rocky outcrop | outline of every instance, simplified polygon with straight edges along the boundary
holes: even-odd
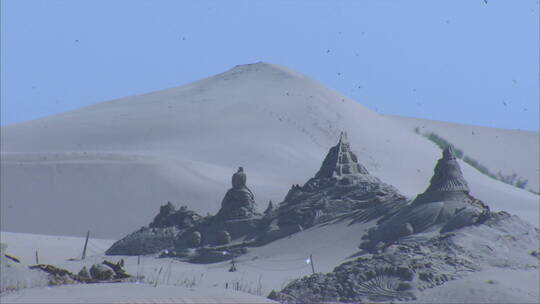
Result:
[[[369,231],[365,242],[362,247],[369,250],[379,248],[400,238],[427,231],[446,232],[483,222],[489,217],[490,213],[489,207],[479,200],[470,195],[467,183],[463,176],[459,165],[454,154],[451,146],[443,151],[443,155],[435,167],[434,174],[426,191],[418,196],[413,202],[383,222],[377,227]]]

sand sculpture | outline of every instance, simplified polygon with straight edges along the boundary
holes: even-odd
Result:
[[[357,258],[339,265],[332,271],[325,274],[319,273],[293,281],[280,292],[272,295],[273,299],[288,303],[323,302],[355,302],[415,300],[418,292],[462,277],[485,268],[499,267],[524,270],[538,267],[538,259],[535,247],[539,238],[539,231],[524,221],[503,211],[495,213],[490,211],[487,205],[472,196],[451,147],[443,150],[443,156],[437,163],[429,187],[410,204],[405,206],[396,213],[383,213],[377,225],[368,231]]]
[[[215,217],[221,220],[244,218],[248,218],[258,214],[255,209],[255,199],[253,194],[246,184],[247,180],[247,176],[242,167],[239,167],[238,171],[232,175],[232,188],[228,190],[222,202],[221,208]]]
[[[489,207],[479,200],[470,195],[468,185],[462,174],[461,169],[451,146],[444,150],[442,158],[438,160],[429,186],[425,192],[417,196],[415,200],[386,221],[368,233],[368,241],[362,245],[367,249],[381,246],[388,242],[396,240],[401,237],[431,230],[443,232],[451,231],[459,228],[479,223],[487,219],[489,212]]]
[[[155,253],[196,263],[210,263],[231,259],[247,252],[251,247],[260,246],[316,225],[345,220],[351,223],[363,223],[364,230],[359,236],[359,251],[356,259],[343,263],[327,274],[316,274],[293,281],[281,291],[273,294],[277,300],[290,303],[312,301],[341,301],[348,302],[409,300],[414,299],[417,291],[436,286],[482,268],[506,265],[515,269],[525,269],[538,261],[537,257],[528,252],[536,252],[534,246],[539,237],[538,231],[517,217],[504,212],[492,213],[486,204],[473,197],[451,147],[444,150],[436,165],[428,188],[411,202],[394,188],[369,173],[352,150],[346,134],[342,133],[337,144],[329,150],[319,171],[302,186],[293,184],[282,203],[275,205],[270,202],[263,215],[257,212],[254,196],[247,186],[247,177],[242,167],[232,176],[232,188],[225,194],[219,212],[214,216],[201,217],[186,208],[175,209],[171,204],[163,205],[152,223],[114,244],[106,253],[127,255]],[[501,240],[501,234],[509,236]]]

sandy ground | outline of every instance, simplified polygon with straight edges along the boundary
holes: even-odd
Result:
[[[2,303],[276,303],[276,302],[260,297],[230,290],[225,290],[218,288],[206,288],[205,289],[158,285],[157,288],[150,284],[138,283],[108,283],[104,284],[67,285],[54,287],[50,287],[26,289],[15,292],[2,297]]]
[[[442,286],[424,291],[415,302],[426,303],[540,303],[540,275],[537,269],[532,271],[491,268],[478,273],[472,273],[462,279],[448,282]]]
[[[84,262],[80,260],[85,238],[51,236],[1,232],[1,241],[8,244],[8,252],[20,258],[25,264],[34,264],[36,250],[40,251],[40,263],[51,263],[77,273],[84,265],[88,268],[95,263],[100,263],[105,259],[116,262],[123,258],[126,271],[133,275],[141,275],[145,277],[144,282],[153,282],[157,280],[159,284],[177,286],[217,287],[224,288],[238,283],[243,291],[266,296],[272,289],[280,290],[292,280],[312,273],[312,267],[306,261],[311,254],[313,256],[315,272],[328,272],[338,265],[352,257],[359,250],[360,236],[364,233],[366,225],[358,224],[348,226],[347,222],[312,228],[260,247],[253,248],[246,254],[236,259],[237,272],[229,272],[230,261],[205,265],[185,263],[172,259],[157,259],[151,256],[142,256],[139,265],[137,256],[105,256],[104,251],[112,244],[112,240],[89,239],[88,255]],[[157,275],[162,267],[161,275]]]
[[[20,258],[24,263],[33,264],[33,250],[37,248],[43,253],[43,263],[52,263],[77,273],[83,266],[89,267],[106,259],[116,262],[123,258],[125,262],[125,268],[130,274],[144,276],[139,282],[120,284],[96,284],[30,288],[2,295],[2,303],[109,303],[114,302],[139,303],[267,303],[265,298],[272,289],[280,290],[293,279],[311,274],[311,265],[306,263],[307,256],[312,253],[316,272],[329,272],[337,265],[353,257],[358,250],[357,245],[366,225],[349,225],[344,223],[312,228],[256,249],[237,259],[238,272],[228,272],[230,261],[205,265],[185,263],[170,259],[159,259],[149,256],[142,257],[139,265],[137,257],[117,256],[107,258],[99,248],[107,248],[113,241],[100,239],[89,239],[89,256],[84,260],[80,260],[80,251],[85,238],[36,235],[4,232],[0,234],[2,242],[9,244],[7,252]],[[497,268],[488,268],[480,272],[471,273],[458,280],[447,282],[442,286],[426,290],[418,295],[416,303],[535,303],[539,298],[540,276],[536,268],[529,271]],[[240,291],[232,290],[237,283]]]

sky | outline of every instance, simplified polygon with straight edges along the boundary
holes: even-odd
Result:
[[[240,1],[86,0],[1,0],[1,125],[12,124],[55,114],[112,99],[145,93],[186,84],[227,70],[236,65],[261,61],[280,64],[303,73],[381,113],[511,129],[539,130],[539,5],[537,0],[477,0],[349,0]]]

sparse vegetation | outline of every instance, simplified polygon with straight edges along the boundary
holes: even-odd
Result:
[[[472,158],[468,156],[465,156],[463,159],[464,161],[482,173],[494,179],[498,179],[496,175],[491,172],[490,171],[488,168],[475,159]]]
[[[498,179],[504,182],[515,186],[524,189],[528,182],[528,180],[523,178],[519,176],[515,173],[513,173],[509,175],[505,175],[503,174],[499,171],[497,175]]]
[[[231,289],[244,292],[258,296],[264,296],[264,293],[262,285],[262,275],[260,275],[257,282],[251,281],[246,282],[242,279],[238,281],[232,282],[226,282],[224,287],[227,289]]]
[[[500,171],[496,174],[492,172],[484,165],[477,160],[470,157],[465,154],[463,150],[458,148],[454,145],[444,138],[433,132],[427,132],[423,133],[418,126],[414,130],[415,133],[424,137],[436,144],[436,145],[442,149],[444,149],[449,146],[453,146],[456,157],[462,160],[476,169],[480,172],[492,178],[503,182],[521,189],[526,189],[527,184],[528,180],[523,178],[514,172],[511,174],[505,174]],[[533,193],[540,194],[532,190],[528,190]]]

